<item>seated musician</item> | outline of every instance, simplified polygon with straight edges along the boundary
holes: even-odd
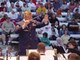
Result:
[[[45,44],[41,42],[39,44],[38,42],[37,50],[41,55],[45,55]]]

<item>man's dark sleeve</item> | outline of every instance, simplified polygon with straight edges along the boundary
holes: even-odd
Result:
[[[37,24],[36,28],[40,28],[45,26],[49,24],[47,23],[48,24],[42,23],[38,24]]]

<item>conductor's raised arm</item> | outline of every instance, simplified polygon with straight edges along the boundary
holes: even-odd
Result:
[[[49,21],[48,16],[46,13],[41,23],[37,24],[36,28],[40,28],[45,26],[48,25]]]

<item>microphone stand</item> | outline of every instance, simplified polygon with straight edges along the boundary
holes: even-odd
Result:
[[[67,60],[63,53],[62,54],[63,58],[66,60]]]
[[[54,60],[58,60],[57,51],[57,49],[54,49],[54,54],[55,54],[54,56]]]
[[[58,57],[56,56],[54,56],[54,60],[58,60]]]
[[[17,55],[16,60],[19,60],[19,55]]]
[[[8,49],[6,47],[6,60],[8,60]]]
[[[17,55],[16,60],[21,60],[19,58],[18,51],[16,54],[16,57]]]

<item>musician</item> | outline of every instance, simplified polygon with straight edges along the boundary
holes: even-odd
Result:
[[[31,52],[28,57],[28,60],[40,60],[40,54],[35,52]]]
[[[79,55],[75,53],[72,53],[68,55],[68,60],[80,60],[80,56]]]
[[[41,43],[38,43],[37,48],[38,53],[41,55],[45,55],[45,49],[46,51],[45,46],[46,45],[42,42],[39,42]]]
[[[32,19],[32,15],[31,12],[25,11],[24,14],[24,19],[20,22],[17,23],[20,25],[20,28],[18,26],[16,27],[19,28],[18,30],[19,36],[19,55],[26,55],[26,49],[36,49],[37,47],[37,45],[39,41],[38,36],[37,38],[35,29],[38,27],[39,28],[44,26],[48,24],[48,15],[47,14],[45,15],[43,20],[41,21],[43,22],[39,22],[37,21]]]

